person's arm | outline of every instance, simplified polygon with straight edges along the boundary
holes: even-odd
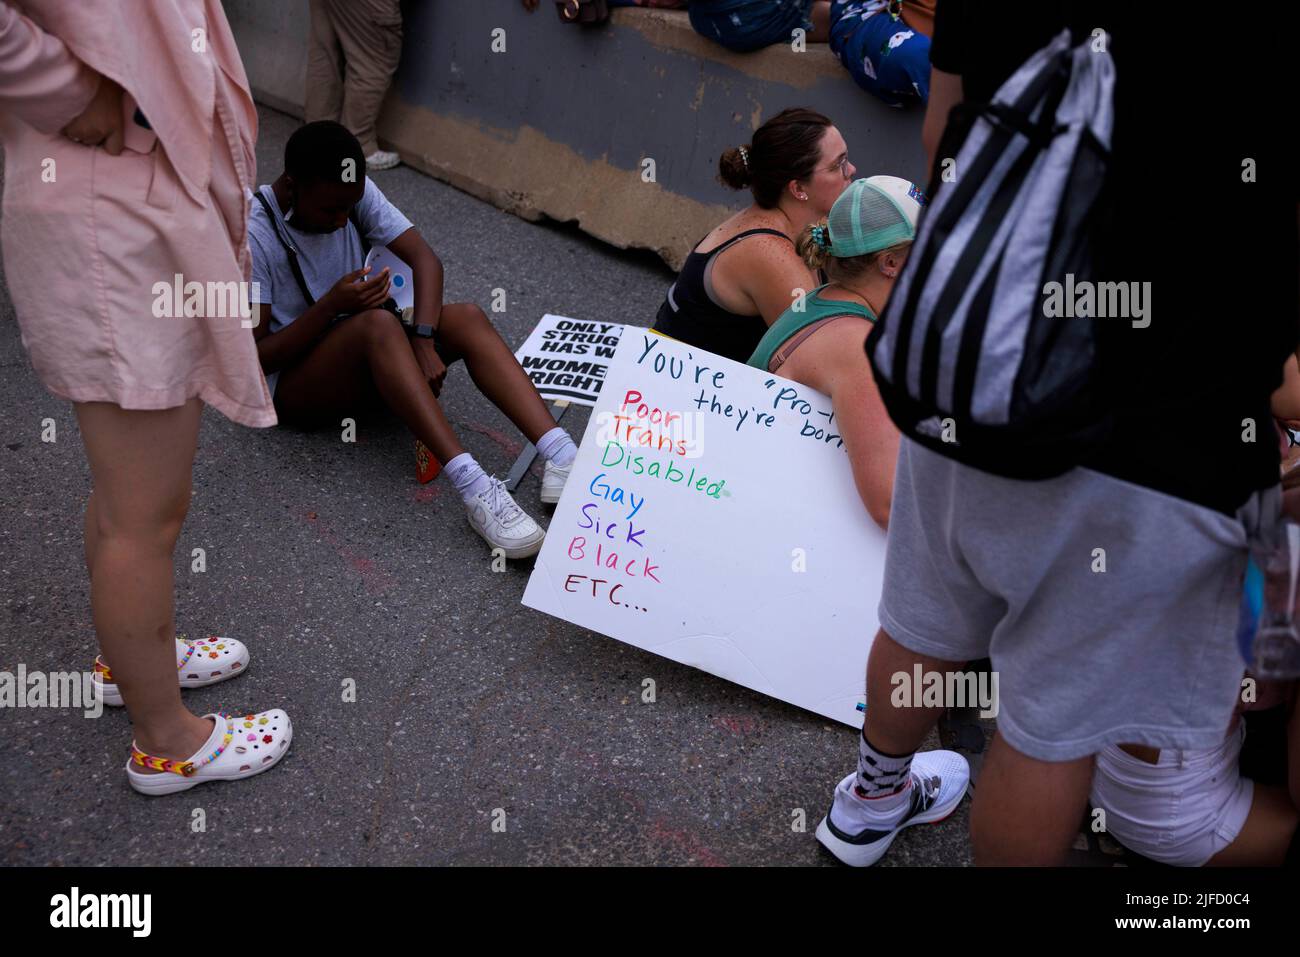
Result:
[[[380,306],[388,296],[388,270],[384,269],[374,277],[359,282],[371,267],[366,267],[345,275],[326,293],[291,323],[276,332],[270,332],[271,306],[267,303],[258,304],[258,321],[253,330],[262,369],[268,374],[281,370],[311,350],[338,314],[343,313],[352,314]]]
[[[935,5],[930,51],[931,73],[929,98],[923,124],[922,142],[927,162],[926,176],[934,177],[939,145],[952,108],[964,99],[962,75],[968,71],[971,57],[966,48],[969,42],[966,26],[971,16],[987,17],[987,11],[967,9],[975,5],[961,0],[942,0]]]
[[[936,155],[951,109],[963,100],[963,91],[961,75],[947,73],[931,66],[930,95],[924,119],[922,133],[922,142],[927,158],[927,173],[933,177],[935,171]]]
[[[270,331],[272,313],[270,304],[258,304],[259,316],[254,332],[259,358],[263,372],[268,375],[278,371],[291,364],[311,348],[323,333],[335,316],[325,299],[320,299],[289,325],[274,333]]]
[[[0,112],[12,113],[29,125],[48,134],[57,133],[81,115],[94,100],[101,84],[101,75],[78,59],[59,38],[43,30],[4,1],[0,0]]]
[[[443,302],[443,268],[439,258],[423,239],[415,227],[411,227],[386,245],[412,268],[415,298],[414,325],[430,325],[437,331]],[[413,352],[422,372],[436,396],[440,395],[447,372],[447,366],[437,351],[434,340],[413,335],[411,341]]]
[[[891,420],[876,386],[865,348],[869,325],[844,319],[817,333],[835,338],[820,345],[826,354],[836,357],[830,373],[831,394],[836,423],[845,444],[859,495],[872,519],[883,529],[888,529],[895,470],[900,442],[900,433]]]
[[[444,272],[441,261],[414,226],[386,244],[388,248],[411,267],[414,286],[414,311],[415,323],[429,325],[437,329],[443,304]]]

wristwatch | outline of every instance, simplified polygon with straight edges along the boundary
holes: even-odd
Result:
[[[412,324],[409,328],[411,335],[427,339],[434,339],[437,330],[434,326],[425,324]]]

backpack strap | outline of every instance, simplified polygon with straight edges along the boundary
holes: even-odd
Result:
[[[302,294],[310,307],[316,303],[316,299],[312,294],[307,284],[299,262],[297,250],[284,233],[270,204],[259,189],[254,192],[254,196],[260,203],[271,220],[273,228],[287,254],[291,270]]]

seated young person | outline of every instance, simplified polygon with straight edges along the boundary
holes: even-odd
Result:
[[[493,547],[516,559],[537,554],[545,534],[495,477],[488,475],[462,446],[438,401],[448,366],[463,359],[474,383],[535,445],[546,462],[541,501],[557,502],[577,448],[556,422],[514,356],[477,304],[443,304],[443,266],[421,235],[365,174],[365,158],[358,140],[338,122],[320,121],[299,127],[287,142],[283,173],[254,196],[248,228],[254,279],[258,284],[259,321],[254,334],[280,422],[300,427],[337,426],[342,419],[382,406],[397,414],[440,462],[462,498],[471,527]],[[412,268],[415,298],[413,325],[408,330],[384,304],[388,297],[389,274],[365,275],[363,243],[386,246]]]
[[[925,197],[910,181],[891,176],[875,176],[853,182],[832,206],[828,220],[809,226],[797,241],[796,250],[811,270],[825,270],[831,281],[810,292],[805,301],[786,310],[766,332],[748,364],[811,386],[831,397],[835,419],[849,457],[858,491],[869,514],[883,528],[887,527],[900,439],[876,388],[864,344],[872,324],[878,319],[906,259]]]

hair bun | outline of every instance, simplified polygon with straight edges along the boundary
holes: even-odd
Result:
[[[734,189],[741,189],[748,188],[753,181],[750,165],[752,158],[750,154],[752,147],[746,146],[729,148],[721,155],[719,163],[719,178],[726,185]]]
[[[832,244],[829,235],[829,227],[826,219],[809,225],[798,235],[795,243],[796,253],[810,269],[815,271],[824,268],[831,257]]]

